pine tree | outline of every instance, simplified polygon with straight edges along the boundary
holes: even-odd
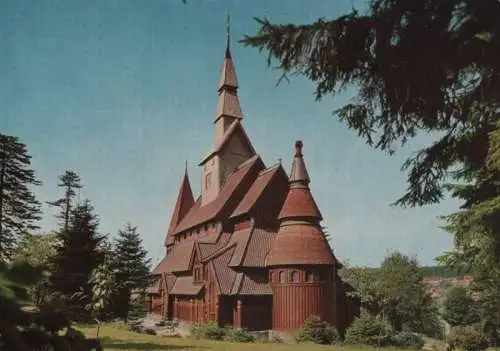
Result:
[[[134,227],[130,224],[127,224],[124,229],[119,231],[115,244],[115,252],[113,262],[114,271],[118,288],[114,303],[116,314],[122,318],[127,319],[133,293],[141,293],[147,287],[151,261],[147,256],[147,251],[143,248],[142,241],[136,227]]]
[[[245,44],[269,51],[268,64],[275,58],[284,74],[293,73],[305,76],[316,84],[316,99],[340,93],[345,88],[352,88],[356,96],[334,113],[372,147],[393,153],[398,144],[406,144],[411,138],[424,133],[434,135],[437,140],[415,153],[403,165],[403,170],[408,171],[407,192],[394,203],[403,206],[420,206],[440,202],[448,191],[463,201],[462,209],[446,218],[446,228],[454,237],[455,249],[439,259],[446,266],[465,269],[474,275],[476,291],[484,302],[484,311],[500,311],[500,98],[500,62],[497,58],[500,53],[500,2],[496,0],[423,0],[417,1],[395,0],[370,0],[364,12],[354,10],[350,13],[330,20],[320,19],[310,24],[274,24],[265,19],[257,19],[261,26],[259,34],[244,38]],[[500,328],[500,312],[489,313],[490,327],[497,340]],[[459,183],[450,186],[450,180]]]
[[[59,182],[58,187],[64,188],[64,197],[54,201],[48,202],[49,205],[54,206],[60,208],[61,212],[56,216],[61,222],[62,227],[64,231],[68,230],[69,223],[71,210],[73,203],[74,197],[77,195],[75,190],[83,188],[80,182],[81,180],[78,174],[74,171],[66,170],[63,174],[59,176]]]
[[[104,261],[103,252],[99,248],[100,244],[105,237],[98,234],[98,228],[99,222],[97,216],[93,213],[94,209],[89,201],[86,200],[76,206],[71,210],[68,228],[68,230],[58,233],[60,244],[57,250],[54,262],[54,272],[51,278],[51,287],[54,292],[60,294],[62,299],[66,301],[70,306],[74,307],[74,312],[78,314],[78,307],[82,308],[79,312],[83,312],[83,307],[90,303],[92,295],[92,287],[90,281],[91,276],[94,269]]]
[[[443,319],[452,326],[465,326],[472,325],[480,321],[480,317],[474,299],[470,296],[465,288],[459,287],[453,287],[446,293],[446,297],[443,306]]]
[[[19,138],[2,134],[0,132],[0,261],[9,259],[18,236],[23,232],[39,228],[35,224],[40,218],[40,204],[36,199],[30,188],[32,186],[37,186],[42,183],[36,178],[34,170],[30,169],[31,163],[31,157],[28,153],[26,145],[20,142]]]

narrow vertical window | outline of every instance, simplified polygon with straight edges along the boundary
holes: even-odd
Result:
[[[298,283],[299,281],[299,273],[297,271],[293,271],[291,274],[291,281],[294,283]]]
[[[285,273],[282,271],[280,271],[279,274],[279,282],[281,283],[285,283],[286,281],[285,277]]]
[[[306,280],[309,284],[310,283],[314,282],[314,274],[312,272],[308,271],[306,274]]]

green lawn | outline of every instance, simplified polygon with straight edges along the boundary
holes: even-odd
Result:
[[[288,350],[303,351],[325,350],[354,351],[358,351],[362,349],[359,348],[337,347],[313,345],[288,345],[284,344],[252,343],[248,344],[236,343],[207,341],[178,338],[172,338],[148,335],[135,333],[108,325],[103,325],[100,330],[100,338],[105,350],[179,350],[230,351],[284,351]],[[96,337],[96,327],[79,327],[88,337]],[[364,350],[374,350],[376,349],[365,348]],[[390,351],[397,351],[395,348]]]

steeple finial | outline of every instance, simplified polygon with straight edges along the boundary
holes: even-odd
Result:
[[[295,143],[295,153],[290,176],[290,181],[293,183],[298,182],[306,185],[310,182],[308,174],[303,157],[302,151],[303,145],[302,141],[298,140]]]
[[[185,173],[187,176],[188,167],[188,163],[186,158],[185,163]]]
[[[226,17],[226,35],[227,39],[225,56],[226,58],[230,58],[231,57],[230,50],[230,16],[227,12]]]

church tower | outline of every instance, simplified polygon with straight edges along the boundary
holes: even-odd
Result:
[[[218,89],[218,94],[215,117],[214,120],[215,134],[212,148],[199,164],[202,168],[202,188],[201,205],[203,206],[217,198],[231,172],[242,163],[255,155],[255,151],[243,127],[242,122],[243,117],[237,92],[238,86],[235,69],[231,55],[230,45],[229,20],[228,18],[227,33],[227,40],[225,54]]]
[[[320,224],[322,217],[309,189],[310,180],[302,154],[302,141],[297,141],[295,145],[296,149],[291,171],[288,194],[279,215],[280,227],[266,260],[266,265],[270,270],[270,281],[273,294],[273,330],[284,331],[290,331],[299,329],[307,318],[314,314],[324,320],[336,325],[335,311],[336,307],[335,294],[336,260],[321,229]]]

